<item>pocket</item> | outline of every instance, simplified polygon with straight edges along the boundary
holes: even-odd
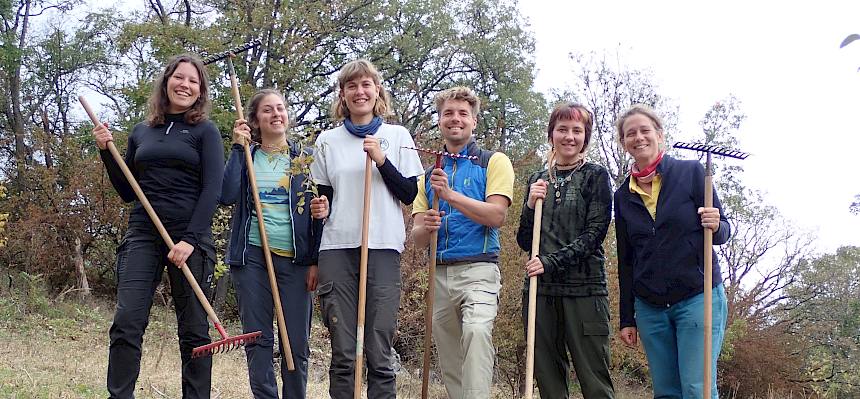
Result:
[[[497,313],[499,300],[497,292],[481,290],[475,290],[467,293],[467,299],[463,307],[462,312],[463,324],[469,323],[478,324],[491,323],[495,320]]]
[[[397,319],[400,301],[400,289],[399,285],[387,285],[385,286],[374,287],[375,298],[373,298],[375,310],[375,316],[373,322],[373,329],[387,333],[393,333],[396,326]]]
[[[588,336],[609,336],[609,326],[608,322],[592,321],[583,321],[583,335]]]
[[[320,300],[320,307],[322,316],[322,320],[325,326],[330,329],[339,322],[340,317],[337,311],[336,303],[332,300],[331,295],[333,288],[334,281],[329,281],[317,287],[316,294]]]

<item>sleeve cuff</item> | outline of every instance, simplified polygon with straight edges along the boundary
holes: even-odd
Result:
[[[196,249],[198,246],[198,241],[196,237],[196,234],[190,232],[185,234],[181,237],[180,241],[183,241],[195,247]]]
[[[544,269],[544,274],[550,274],[554,272],[555,272],[556,267],[548,256],[543,256],[539,255],[536,257],[538,257],[543,265]]]

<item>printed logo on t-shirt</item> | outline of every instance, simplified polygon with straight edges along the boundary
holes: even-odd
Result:
[[[389,143],[387,139],[383,138],[379,138],[380,147],[383,151],[387,151],[389,147]]]
[[[184,129],[180,130],[180,133],[188,134],[191,132],[187,129]]]
[[[471,180],[470,178],[466,178],[465,180],[464,178],[464,186],[470,186],[470,182]]]

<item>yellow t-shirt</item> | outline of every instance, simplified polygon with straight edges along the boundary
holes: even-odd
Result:
[[[496,152],[491,157],[487,169],[487,184],[485,192],[485,199],[492,195],[502,195],[512,202],[513,194],[513,185],[515,174],[510,160],[504,153]],[[428,200],[425,189],[425,173],[418,177],[417,183],[418,187],[418,193],[413,203],[412,213],[413,215],[427,211],[429,208]]]
[[[656,211],[659,194],[661,186],[661,176],[657,173],[651,183],[651,194],[646,193],[637,183],[635,177],[630,176],[629,188],[631,192],[639,194],[653,220],[656,220]]]

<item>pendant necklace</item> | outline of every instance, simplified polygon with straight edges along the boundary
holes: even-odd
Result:
[[[571,180],[574,174],[584,163],[581,159],[577,166],[569,170],[570,173],[562,179],[559,179],[558,174],[558,169],[556,164],[551,170],[550,176],[553,186],[555,193],[555,200],[556,204],[561,204],[561,192]]]

